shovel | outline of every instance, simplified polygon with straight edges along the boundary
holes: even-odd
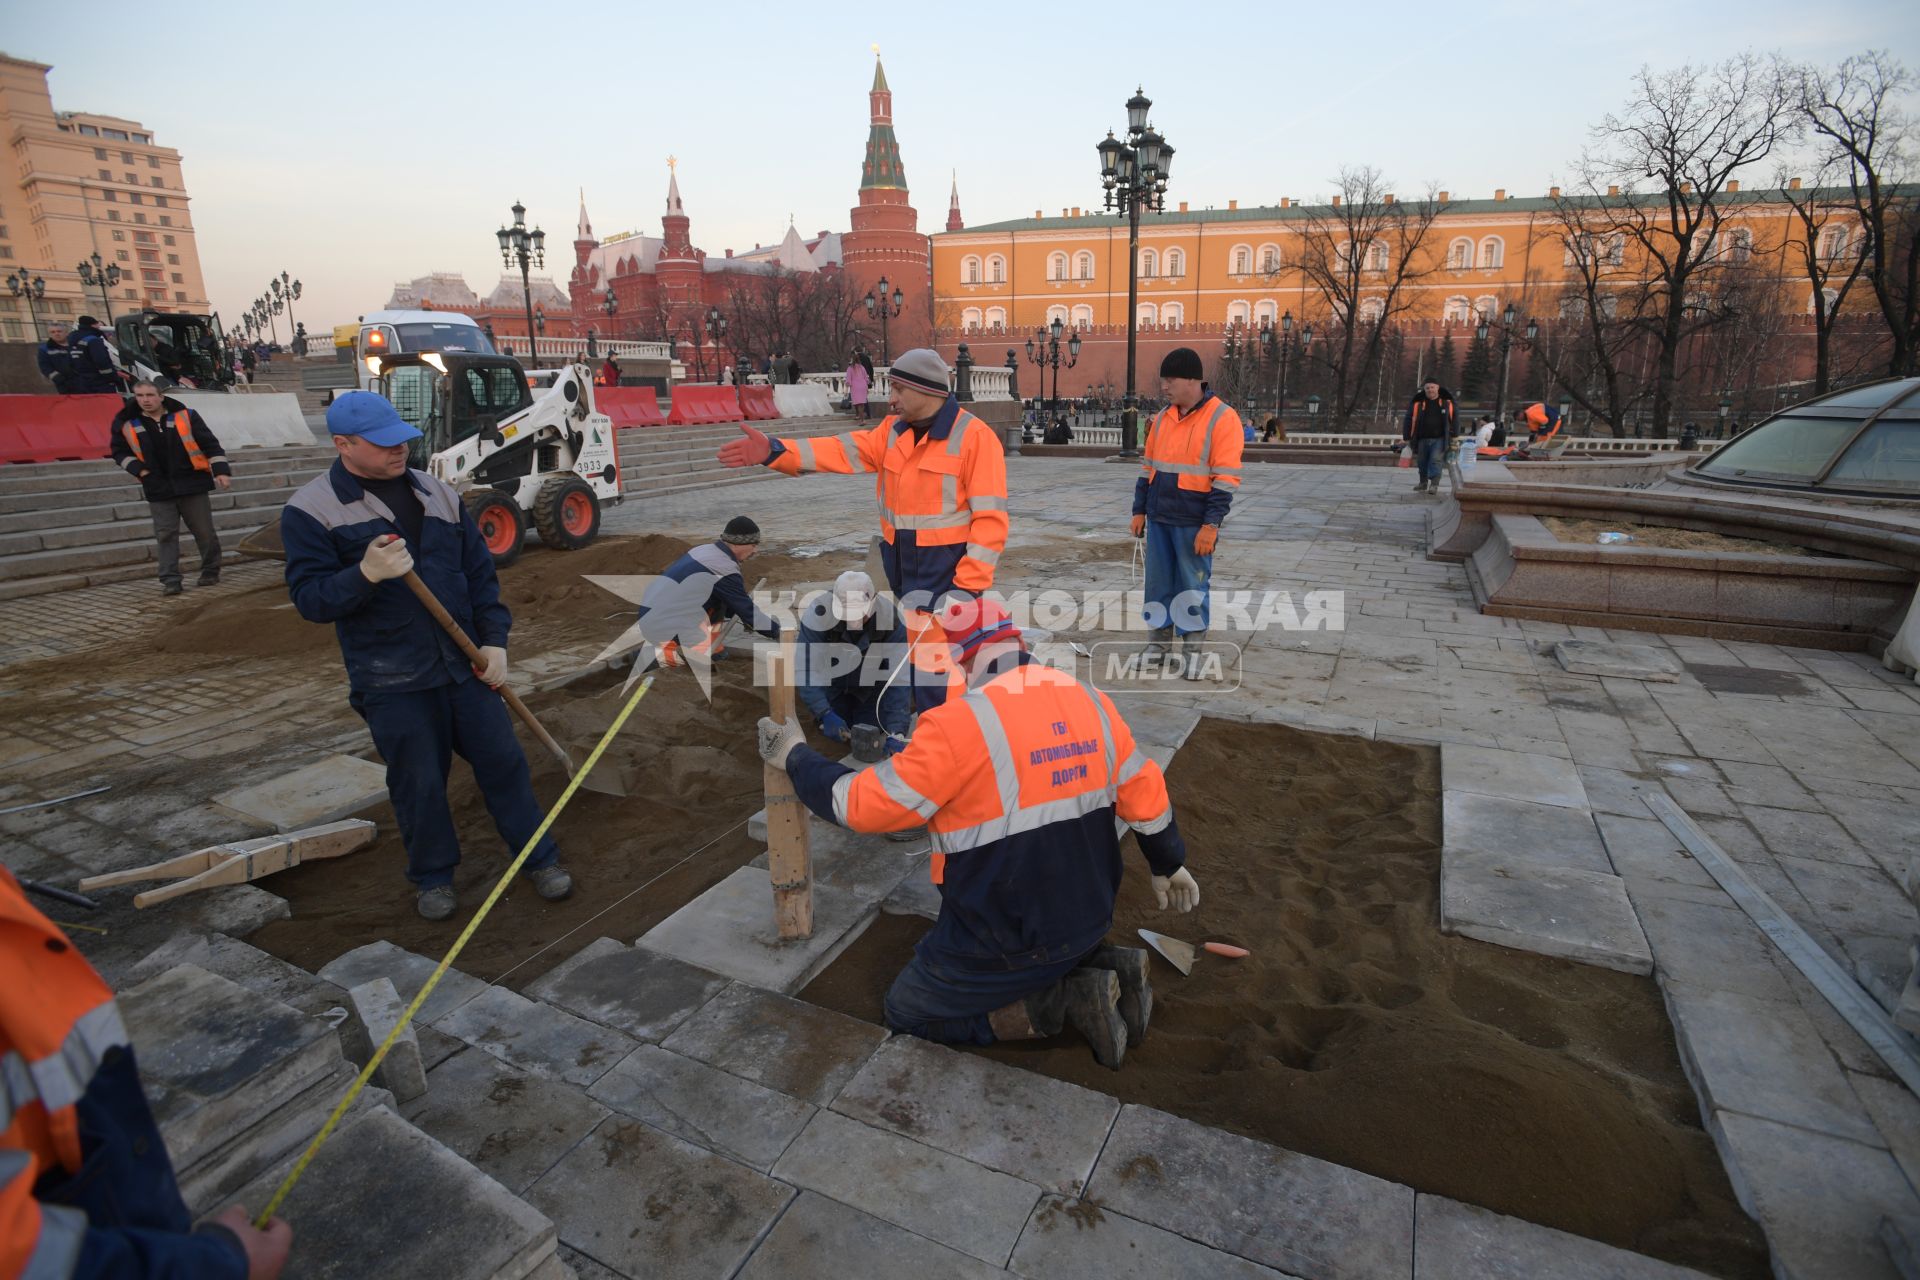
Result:
[[[1190,975],[1196,959],[1196,948],[1194,944],[1145,929],[1139,929],[1137,934],[1184,976]],[[1219,942],[1207,942],[1201,948],[1211,953],[1232,958],[1241,958],[1250,954],[1246,949]]]

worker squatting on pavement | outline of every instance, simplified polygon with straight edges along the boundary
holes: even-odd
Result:
[[[182,580],[179,568],[179,525],[185,522],[200,553],[199,586],[213,585],[219,581],[222,552],[214,524],[209,494],[217,487],[224,490],[231,486],[231,468],[220,443],[196,411],[163,394],[155,383],[143,380],[134,384],[132,400],[115,417],[110,430],[112,459],[139,481],[149,506],[158,548],[158,575],[165,596],[182,594]]]
[[[242,1207],[231,1207],[195,1231],[139,1077],[135,1054],[110,989],[56,925],[31,905],[9,871],[0,867],[0,1276],[75,1280],[274,1280],[291,1250],[292,1230],[278,1218],[256,1230]]]
[[[722,635],[725,618],[736,618],[758,634],[777,639],[780,634],[778,623],[755,606],[747,593],[740,565],[758,552],[762,534],[756,522],[743,515],[730,520],[718,540],[688,549],[646,587],[637,610],[637,627],[651,649],[636,656],[634,672],[644,671],[653,657],[665,668],[708,663],[728,656]]]
[[[774,440],[743,422],[741,438],[724,444],[717,457],[728,466],[766,465],[789,476],[809,471],[874,475],[879,510],[883,570],[902,611],[893,639],[909,645],[912,706],[921,711],[939,704],[959,679],[948,667],[946,649],[933,618],[952,597],[975,598],[991,587],[1008,530],[1004,449],[995,430],[962,408],[949,390],[949,368],[937,353],[923,348],[906,352],[890,367],[889,407],[894,411],[873,428],[828,437]]]
[[[1187,678],[1199,677],[1198,646],[1205,641],[1210,624],[1210,576],[1219,533],[1241,481],[1244,428],[1237,413],[1205,388],[1203,363],[1197,352],[1183,346],[1168,353],[1160,366],[1160,388],[1169,405],[1151,423],[1144,448],[1143,475],[1136,481],[1130,530],[1135,538],[1145,538],[1144,609],[1150,632],[1149,654],[1167,655],[1178,645]]]
[[[759,720],[762,759],[787,771],[802,802],[821,818],[867,834],[928,824],[934,846],[930,872],[942,896],[939,917],[885,997],[889,1027],[935,1041],[978,1044],[1050,1036],[1070,1025],[1088,1040],[1099,1063],[1114,1069],[1147,1032],[1152,1000],[1144,951],[1104,946],[1123,870],[1115,814],[1136,832],[1160,906],[1188,912],[1199,899],[1159,766],[1137,749],[1128,727],[1105,694],[1031,658],[1002,606],[991,599],[950,603],[938,622],[966,679],[966,692],[923,714],[905,750],[858,773],[805,747],[798,723]]]
[[[873,725],[885,733],[885,752],[891,756],[904,747],[909,730],[910,708],[906,690],[896,681],[891,684],[879,658],[895,658],[885,648],[894,628],[891,619],[883,619],[871,577],[863,571],[849,570],[839,575],[825,600],[801,620],[796,688],[799,697],[814,718],[823,735],[838,742],[851,742],[853,725]]]
[[[338,455],[330,469],[295,493],[280,517],[288,588],[295,607],[309,621],[335,624],[350,687],[350,704],[365,719],[387,768],[387,784],[407,855],[406,875],[417,891],[419,914],[430,920],[447,920],[458,906],[452,876],[462,856],[445,792],[452,753],[467,759],[496,826],[516,854],[544,821],[507,709],[495,690],[506,681],[510,613],[502,603],[492,558],[458,494],[444,482],[408,466],[408,442],[420,436],[382,396],[352,390],[334,399],[326,418]],[[548,835],[529,855],[524,872],[543,899],[567,898],[573,886]],[[414,572],[488,660],[484,670],[474,668],[410,589],[405,579]]]

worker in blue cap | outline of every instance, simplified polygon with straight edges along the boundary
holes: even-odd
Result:
[[[351,706],[365,719],[387,768],[388,786],[421,916],[434,921],[449,919],[458,907],[453,881],[461,850],[445,793],[452,754],[465,758],[498,829],[513,853],[525,845],[544,820],[506,707],[495,691],[506,681],[510,612],[502,602],[492,557],[458,493],[443,481],[409,466],[408,445],[422,434],[403,420],[387,400],[371,391],[348,391],[335,399],[326,416],[338,456],[328,471],[297,491],[281,514],[289,594],[302,617],[335,625],[349,681]],[[573,888],[551,836],[544,836],[523,870],[543,900],[567,898]],[[487,659],[484,668],[474,668],[402,580],[416,573]]]

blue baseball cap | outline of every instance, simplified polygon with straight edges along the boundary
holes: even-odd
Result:
[[[328,430],[335,436],[356,435],[379,447],[399,445],[420,437],[422,433],[401,418],[391,403],[377,393],[363,390],[352,390],[337,396],[327,410],[326,419]]]

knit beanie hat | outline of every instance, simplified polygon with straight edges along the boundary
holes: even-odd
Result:
[[[950,391],[950,367],[934,350],[923,348],[917,348],[906,352],[892,362],[889,372],[890,379],[929,394],[944,396]]]
[[[757,524],[750,518],[743,515],[735,517],[729,521],[725,527],[721,540],[726,543],[736,545],[757,545],[761,540],[761,533]]]
[[[1020,639],[1020,633],[1005,608],[996,601],[984,598],[953,599],[938,617],[939,624],[953,650],[955,659],[964,663],[985,643]]]
[[[1181,347],[1171,351],[1164,357],[1159,370],[1159,377],[1198,380],[1205,378],[1201,356],[1191,348]]]

